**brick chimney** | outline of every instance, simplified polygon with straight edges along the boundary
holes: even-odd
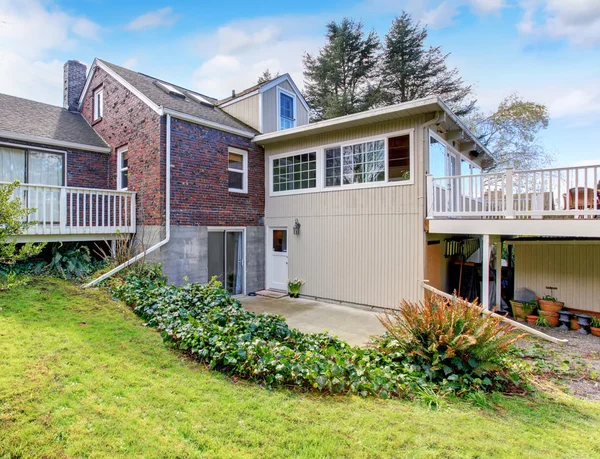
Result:
[[[78,100],[82,93],[86,80],[87,67],[78,61],[74,60],[69,60],[64,65],[64,80],[63,103],[63,107],[71,111],[78,111]]]

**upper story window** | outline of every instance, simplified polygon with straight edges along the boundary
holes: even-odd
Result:
[[[117,188],[120,190],[128,190],[129,167],[128,151],[127,147],[121,147],[117,152],[118,169],[117,172]]]
[[[429,173],[435,177],[440,177],[461,175],[482,174],[482,168],[470,162],[457,151],[447,145],[443,139],[435,134],[430,133],[429,152]]]
[[[93,121],[100,120],[103,116],[103,88],[101,87],[94,90],[93,95]]]
[[[279,130],[289,129],[295,127],[296,123],[296,96],[292,93],[278,87],[278,103],[279,125]]]
[[[325,191],[397,184],[413,184],[412,170],[414,161],[412,130],[396,133],[387,137],[373,138],[335,145],[324,146],[311,151],[270,157],[271,177],[271,194],[292,194],[296,192]]]
[[[243,150],[232,147],[230,147],[228,151],[228,175],[229,191],[247,193],[248,179],[248,151]]]

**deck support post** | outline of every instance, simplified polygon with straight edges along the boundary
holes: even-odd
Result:
[[[480,300],[481,304],[484,309],[489,310],[489,276],[490,254],[490,235],[485,233],[482,237],[482,244],[481,248],[482,254],[482,275],[481,296]]]
[[[495,302],[496,310],[500,310],[502,306],[501,290],[502,276],[502,248],[503,246],[501,238],[495,243],[496,249],[495,265],[496,275],[496,289]]]

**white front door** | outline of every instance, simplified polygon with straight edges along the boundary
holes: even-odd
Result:
[[[287,237],[288,232],[286,227],[272,228],[271,226],[268,230],[268,269],[268,279],[267,288],[272,289],[287,291],[288,266]]]

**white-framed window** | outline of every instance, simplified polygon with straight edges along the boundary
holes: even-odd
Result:
[[[93,95],[93,121],[100,120],[103,116],[103,88],[101,87],[94,90]]]
[[[120,190],[128,190],[129,167],[128,151],[127,147],[122,147],[117,150],[117,188]]]
[[[248,152],[244,150],[232,147],[229,147],[228,152],[228,183],[229,191],[243,193],[248,193]]]
[[[296,95],[280,87],[277,87],[277,96],[278,118],[278,130],[282,130],[292,128],[296,126]]]
[[[414,157],[413,130],[409,129],[380,136],[333,144],[291,153],[270,156],[270,195],[296,194],[301,193],[370,187],[413,184]]]

